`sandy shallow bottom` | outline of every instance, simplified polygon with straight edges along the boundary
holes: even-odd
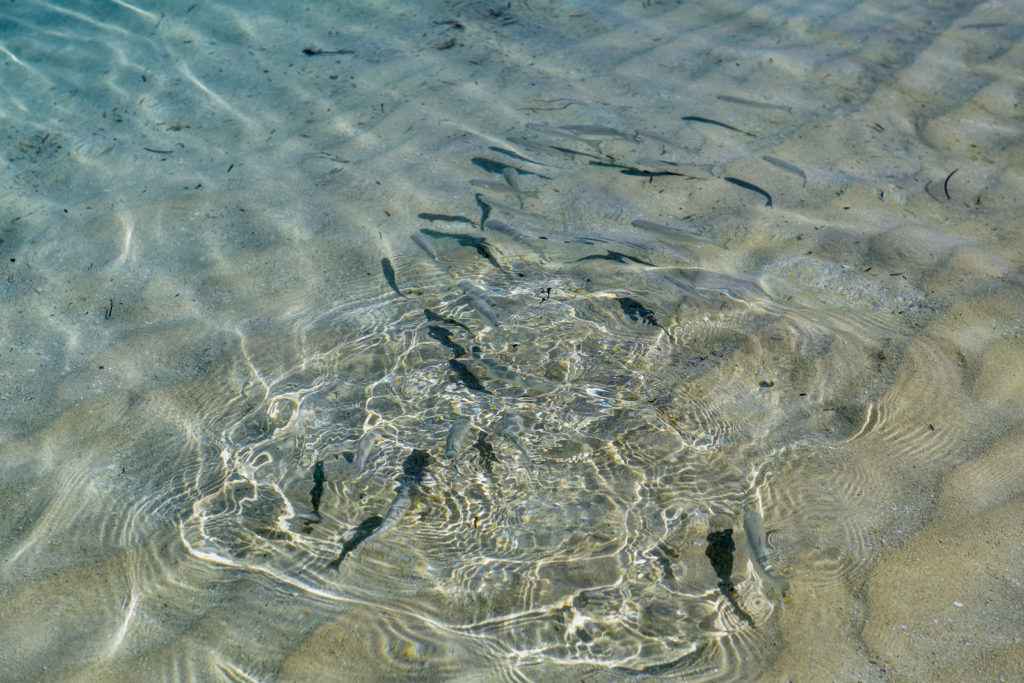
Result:
[[[0,670],[5,680],[229,679],[234,680],[618,680],[629,677],[705,680],[1019,680],[1024,659],[1024,456],[1020,424],[1024,408],[1024,152],[1021,125],[1024,61],[1021,3],[512,2],[150,5],[13,3],[0,14],[0,175],[0,258],[6,273],[0,311]],[[773,569],[792,585],[785,600],[760,579],[741,519],[752,508],[764,514]],[[709,534],[732,530],[727,585],[709,560]],[[360,524],[408,504],[395,526],[352,545]],[[471,423],[458,458],[443,457],[456,415]],[[367,432],[375,445],[362,468],[353,456]],[[515,231],[481,230],[481,219],[499,220]],[[425,472],[416,467],[416,448],[430,454]]]

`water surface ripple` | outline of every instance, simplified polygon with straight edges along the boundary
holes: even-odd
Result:
[[[559,680],[952,679],[1011,670],[1022,628],[1009,600],[1021,586],[1020,464],[1021,290],[1020,21],[1001,3],[548,2],[164,4],[19,2],[0,10],[1,242],[5,279],[0,491],[0,671],[5,679]]]

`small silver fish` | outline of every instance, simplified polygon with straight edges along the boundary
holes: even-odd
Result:
[[[476,198],[493,209],[516,215],[528,217],[540,221],[546,221],[545,217],[539,214],[517,208],[513,206],[487,196],[482,194],[477,194]]]
[[[500,328],[500,323],[497,312],[494,305],[484,291],[480,288],[466,281],[460,281],[457,286],[469,296],[471,301],[480,314],[495,328]]]
[[[686,148],[678,142],[669,138],[649,130],[637,130],[633,138],[637,142],[642,142],[647,138],[652,139],[665,144],[679,148]]]
[[[551,153],[556,151],[549,145],[519,137],[509,137],[508,141],[513,144],[525,149],[529,149],[536,152]],[[537,165],[545,166],[549,164],[543,164],[521,157],[526,160]]]
[[[542,124],[535,124],[531,123],[526,126],[529,129],[557,137],[563,137],[586,145],[595,151],[599,151],[598,145],[592,141],[588,140],[565,128]]]
[[[519,180],[519,171],[513,167],[505,166],[502,170],[502,176],[509,185],[517,191],[521,191]]]
[[[593,125],[567,125],[560,128],[573,133],[578,136],[589,135],[599,137],[616,137],[626,139],[630,137],[623,132],[613,128],[605,126]]]
[[[544,378],[526,375],[511,369],[488,357],[483,355],[477,347],[473,349],[473,358],[479,362],[481,374],[488,379],[498,381],[505,385],[525,390],[532,395],[549,392],[555,388],[554,384]]]
[[[411,505],[411,498],[413,490],[419,487],[423,480],[426,473],[426,468],[429,463],[429,454],[423,450],[414,449],[411,455],[407,457],[403,463],[403,472],[400,478],[396,496],[384,518],[374,535],[382,534],[394,527],[400,520]]]
[[[806,173],[800,168],[788,162],[772,156],[763,156],[762,159],[767,162],[781,169],[796,175],[802,179],[804,185],[806,185],[807,179]]]
[[[632,225],[644,229],[651,230],[656,232],[669,233],[673,235],[682,237],[688,241],[709,244],[724,249],[726,245],[721,241],[691,232],[683,228],[673,228],[669,226],[642,219],[632,220]]]
[[[792,113],[792,108],[788,106],[780,105],[729,95],[716,95],[718,100],[762,108],[782,110],[788,113]]]
[[[666,273],[649,272],[647,275],[648,280],[658,283],[663,285],[667,283],[683,291],[686,295],[703,302],[710,302],[709,298],[692,285],[684,280],[672,274]]]
[[[384,518],[380,525],[373,534],[373,536],[380,536],[396,526],[401,519],[411,506],[411,486],[405,484],[401,485]]]
[[[527,235],[515,228],[501,221],[494,219],[488,219],[484,224],[485,229],[503,233],[519,241],[527,241],[528,239]]]
[[[466,438],[469,433],[471,425],[470,421],[463,417],[456,417],[453,421],[447,436],[444,452],[445,456],[450,459],[455,459],[464,447]]]
[[[474,353],[474,358],[481,363],[483,375],[489,379],[496,380],[508,385],[518,388],[526,388],[526,381],[523,376],[492,359],[486,357],[479,353]]]
[[[783,598],[789,597],[790,582],[784,577],[770,574],[767,553],[767,542],[763,519],[758,511],[751,509],[746,511],[743,522],[748,547],[752,564],[764,586]]]
[[[523,432],[524,428],[520,416],[513,413],[509,413],[504,416],[500,429],[500,433],[504,436],[519,450],[522,460],[529,463],[529,453],[519,435]]]
[[[433,259],[439,262],[439,259],[436,251],[433,246],[423,234],[417,232],[412,235],[411,239]]]
[[[687,164],[666,160],[644,158],[637,160],[636,165],[644,170],[678,173],[701,179],[708,179],[714,177],[714,167],[710,164]]]
[[[376,447],[378,437],[378,433],[374,428],[365,433],[360,439],[358,443],[356,453],[353,460],[353,464],[357,472],[362,472],[365,468]]]
[[[509,194],[519,194],[519,191],[515,188],[503,182],[487,180],[472,179],[467,182],[474,186],[497,192]]]
[[[717,291],[730,298],[738,301],[749,302],[757,300],[765,301],[771,298],[765,290],[755,281],[729,275],[722,273],[717,273],[697,268],[689,271],[691,276],[695,280],[696,286],[705,291]]]

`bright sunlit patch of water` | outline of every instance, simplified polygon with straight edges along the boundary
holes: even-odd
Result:
[[[712,521],[734,517],[766,496],[773,472],[807,433],[823,433],[822,445],[846,438],[858,428],[829,412],[793,411],[801,395],[843,392],[829,375],[837,351],[870,354],[873,342],[801,319],[763,294],[752,304],[730,295],[728,280],[711,276],[693,279],[699,298],[652,286],[643,272],[656,266],[616,258],[569,262],[537,269],[518,244],[490,234],[481,244],[503,257],[495,265],[434,235],[442,267],[412,283],[402,271],[402,296],[347,303],[315,324],[349,331],[273,379],[261,374],[267,390],[253,395],[243,415],[223,429],[220,456],[199,461],[206,482],[181,528],[182,539],[197,558],[277,578],[328,600],[402,611],[436,629],[480,637],[510,671],[574,664],[614,671],[685,671],[696,651],[728,665],[772,646],[749,628],[770,621],[775,605],[753,579],[737,584],[734,604],[705,588],[709,568],[699,556]],[[449,434],[463,418],[469,430],[447,459]],[[481,313],[481,305],[498,312],[498,328]],[[475,278],[478,287],[453,286],[459,276]],[[411,465],[418,451],[428,454],[425,463]],[[405,657],[407,644],[389,656]]]

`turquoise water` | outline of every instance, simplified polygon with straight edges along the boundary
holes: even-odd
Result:
[[[0,397],[0,669],[5,680],[274,679],[401,680],[752,680],[1013,678],[1019,666],[1021,554],[1019,427],[1021,355],[1021,7],[1010,3],[509,2],[182,4],[12,2],[0,12],[0,255],[5,270]],[[768,556],[759,559],[742,521],[753,510],[765,520]]]

